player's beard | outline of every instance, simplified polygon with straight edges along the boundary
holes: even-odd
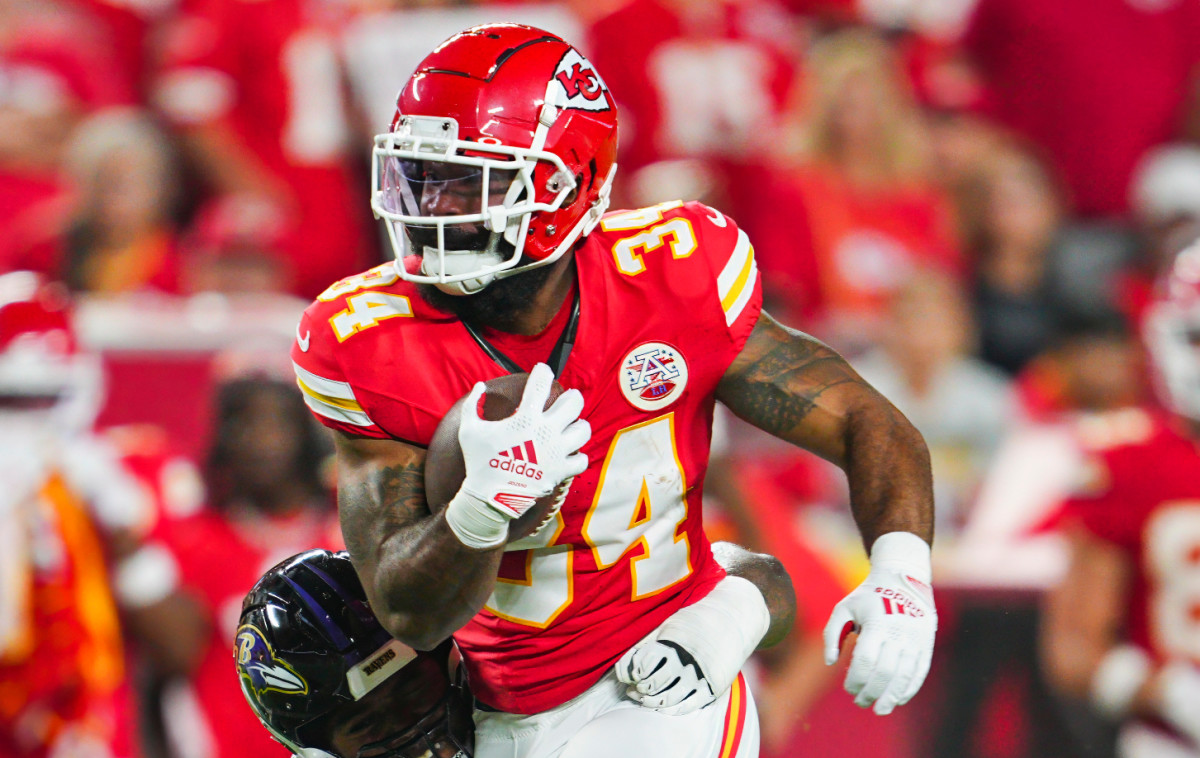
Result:
[[[554,266],[546,265],[493,281],[479,293],[470,295],[450,295],[429,284],[417,284],[418,290],[422,298],[433,307],[453,314],[461,320],[476,326],[486,326],[504,330],[514,322],[519,314],[533,303],[536,295],[544,287]],[[519,266],[532,261],[524,257]]]

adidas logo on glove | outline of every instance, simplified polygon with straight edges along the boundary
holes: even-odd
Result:
[[[517,445],[508,450],[501,451],[498,456],[490,459],[489,464],[492,468],[525,476],[536,481],[542,479],[543,473],[541,469],[535,466],[537,458],[532,440],[528,440],[521,445]]]

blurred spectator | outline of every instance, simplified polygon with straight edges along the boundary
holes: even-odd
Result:
[[[1200,112],[1200,87],[1196,87],[1200,48],[1200,4],[1194,0],[1067,0],[1048,4],[1040,0],[979,0],[964,42],[989,86],[997,118],[1045,149],[1066,181],[1071,209],[1086,216],[1122,215],[1127,207],[1129,179],[1138,161],[1148,148],[1182,136],[1189,111]]]
[[[196,515],[167,525],[163,534],[177,561],[182,585],[202,610],[207,622],[189,635],[195,646],[180,655],[173,669],[183,675],[163,690],[163,723],[175,755],[185,758],[241,758],[245,756],[287,756],[287,751],[269,738],[243,700],[229,660],[230,644],[235,635],[242,599],[257,578],[276,562],[296,552],[315,547],[339,548],[340,540],[327,479],[328,440],[315,425],[292,383],[258,376],[227,380],[217,391],[215,429],[207,460],[208,507]]]
[[[262,201],[259,196],[242,194],[215,198],[200,210],[183,240],[184,256],[183,291],[187,293],[214,292],[229,294],[263,295],[267,293],[287,293],[291,287],[293,273],[284,248],[286,222],[276,205]]]
[[[1013,141],[994,146],[968,186],[963,217],[964,233],[976,264],[975,304],[980,326],[980,351],[983,359],[1013,375],[1046,347],[1054,329],[1055,304],[1048,276],[1048,263],[1061,223],[1062,206],[1049,174],[1033,154]]]
[[[155,87],[155,102],[180,130],[188,156],[217,194],[252,193],[287,219],[285,245],[294,293],[313,297],[332,282],[363,269],[371,261],[366,244],[367,200],[360,188],[366,185],[349,167],[347,114],[332,27],[337,4],[308,0],[192,0],[165,33],[164,65]]]
[[[53,758],[76,755],[91,758],[123,758],[136,755],[135,718],[126,666],[122,621],[137,635],[144,631],[170,629],[188,619],[164,550],[146,539],[157,513],[153,494],[122,461],[119,451],[90,430],[102,394],[98,360],[78,347],[73,332],[64,288],[42,284],[30,271],[0,275],[0,754],[13,758]]]
[[[1043,588],[1057,579],[1065,567],[1061,541],[1044,530],[1056,519],[1057,507],[1074,482],[1081,454],[1081,440],[1093,435],[1096,428],[1120,427],[1126,410],[1143,405],[1147,388],[1141,351],[1124,317],[1111,311],[1100,317],[1063,317],[1048,348],[1018,381],[1024,423],[1016,425],[1001,445],[984,480],[959,540],[942,555],[947,578],[960,583]]]
[[[174,215],[178,191],[176,158],[167,137],[143,111],[122,108],[105,110],[81,123],[66,148],[61,175],[73,185],[70,202],[48,201],[36,213],[43,221],[40,239],[29,240],[26,248],[18,253],[18,260],[27,267],[46,272],[65,281],[72,290],[112,295],[143,289],[177,292],[178,267]]]
[[[759,203],[767,217],[747,219],[774,308],[786,314],[822,315],[825,323],[816,330],[845,350],[874,340],[889,295],[918,266],[957,273],[961,265],[949,203],[929,179],[930,145],[911,94],[901,77],[891,47],[878,35],[862,29],[837,32],[814,45],[806,73],[806,96],[786,137],[799,165],[782,169]]]
[[[18,268],[13,256],[41,234],[45,220],[40,210],[44,201],[62,196],[65,188],[57,175],[65,146],[80,120],[98,109],[130,101],[131,95],[112,65],[107,49],[86,21],[55,3],[9,3],[0,3],[0,273]]]
[[[184,0],[61,0],[61,2],[78,7],[92,20],[91,25],[96,34],[102,34],[114,63],[138,102],[143,102],[150,71],[150,40],[157,28]]]
[[[942,539],[951,538],[958,530],[966,508],[992,457],[1015,418],[1016,406],[1005,375],[971,356],[975,338],[970,309],[957,281],[939,272],[918,272],[894,294],[880,347],[855,361],[856,370],[891,401],[914,423],[929,445],[934,473],[937,530]]]
[[[799,28],[774,0],[633,0],[592,23],[588,31],[586,49],[608,84],[620,107],[621,139],[615,204],[635,207],[683,197],[700,198],[712,184],[726,185],[721,209],[740,220],[744,215],[741,190],[758,179],[773,147],[776,127],[792,88],[800,49]],[[643,168],[662,162],[651,182],[639,176]]]

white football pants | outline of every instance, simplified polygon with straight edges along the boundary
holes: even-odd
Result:
[[[611,668],[598,682],[578,697],[554,709],[529,716],[476,710],[474,716],[476,727],[475,758],[612,758],[616,756],[653,755],[657,758],[757,758],[759,751],[759,725],[753,698],[744,679],[740,674],[731,690],[708,706],[686,716],[665,715],[644,707],[624,696],[626,685],[620,683]]]

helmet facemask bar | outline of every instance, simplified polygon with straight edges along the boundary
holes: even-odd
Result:
[[[474,288],[463,287],[464,292],[480,289],[497,276],[518,266],[522,258],[532,213],[557,211],[576,187],[576,180],[559,156],[541,149],[546,129],[540,126],[530,149],[457,139],[458,124],[452,119],[415,116],[403,116],[394,132],[376,136],[372,166],[372,207],[377,217],[385,220],[391,243],[399,258],[414,252],[435,260],[424,259],[420,273],[411,273],[399,266],[402,278],[419,283],[441,284],[479,280]],[[440,164],[444,179],[423,181],[458,181],[465,187],[478,176],[478,211],[434,216],[415,193],[412,178],[404,173],[420,166],[434,167]],[[485,245],[461,251],[447,247],[447,229],[484,229],[490,234]],[[535,171],[541,161],[552,167],[546,189],[556,193],[548,202],[538,202]],[[413,237],[428,236],[431,229],[434,244],[424,244],[420,250],[413,249]],[[514,176],[507,187],[497,185],[496,171]],[[503,189],[503,201],[492,205],[492,200]],[[502,240],[512,246],[507,255],[502,252]],[[562,250],[537,265],[548,263],[562,254]],[[472,260],[455,257],[467,254]],[[463,262],[448,265],[450,259]],[[472,267],[464,271],[463,263]]]

